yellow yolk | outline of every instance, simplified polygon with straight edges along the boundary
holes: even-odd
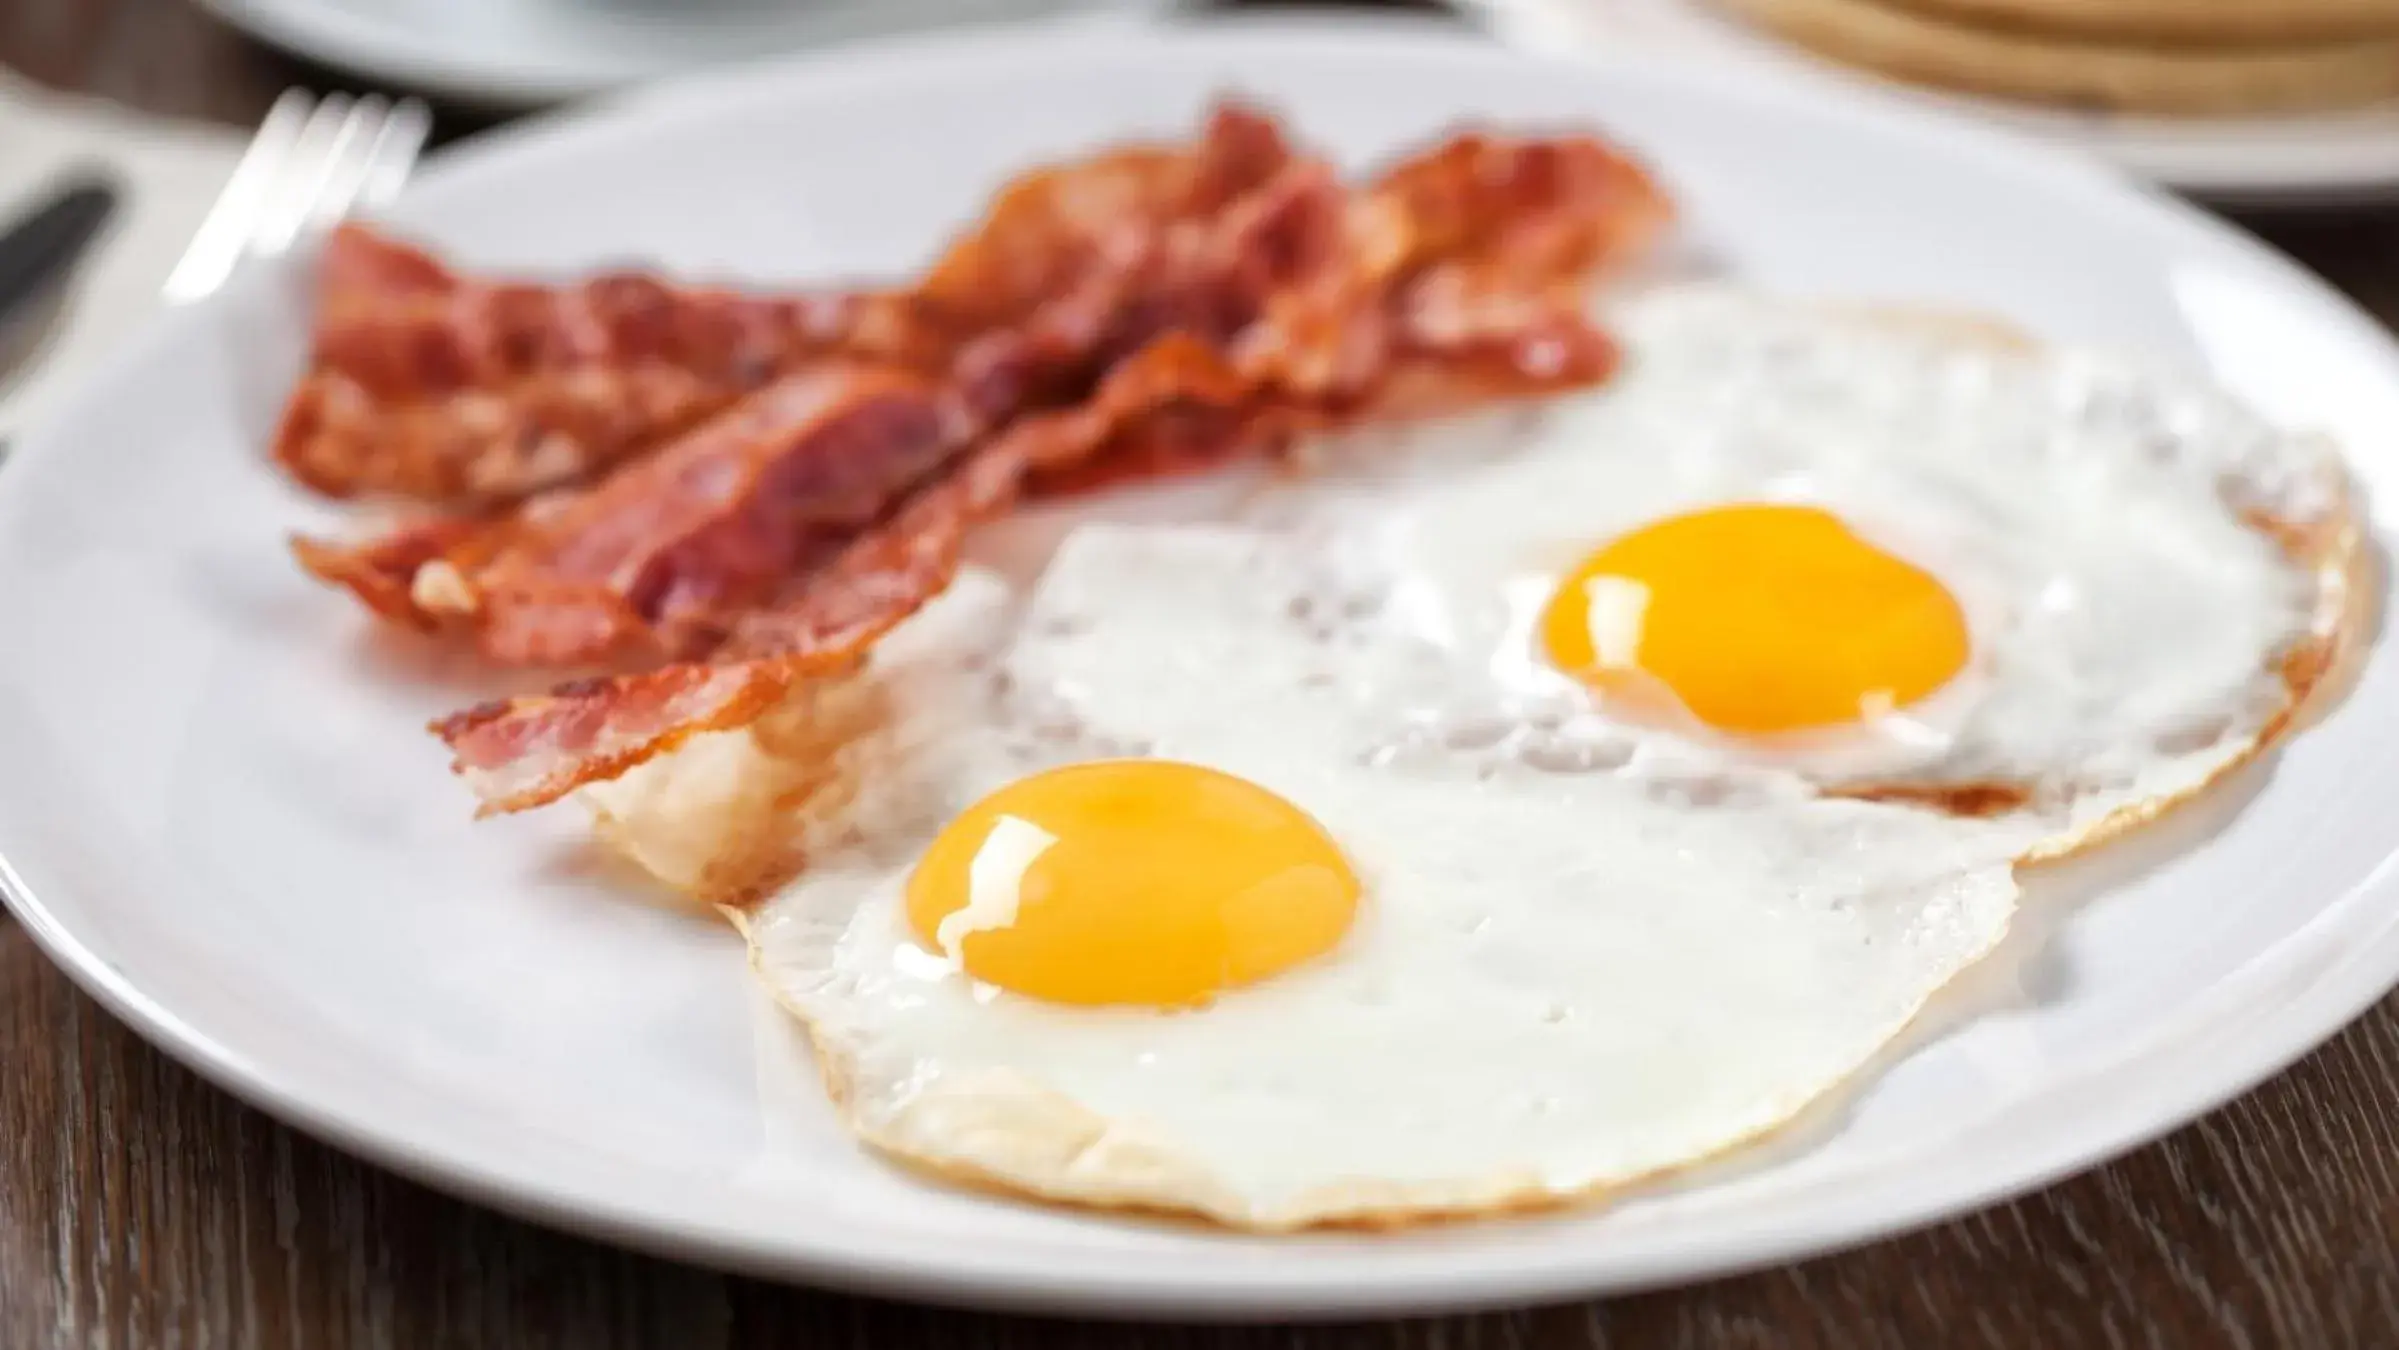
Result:
[[[906,908],[917,937],[980,980],[1029,996],[1071,1004],[1134,1004],[1173,1009],[1203,1003],[1221,991],[1264,978],[1329,949],[1349,927],[1361,888],[1335,843],[1312,818],[1288,801],[1243,779],[1192,765],[1156,760],[1121,760],[1071,765],[1015,781],[952,820],[922,857],[907,885]]]
[[[1809,506],[1747,504],[1717,507],[1658,521],[1614,540],[1584,560],[1559,587],[1542,617],[1542,638],[1550,658],[1561,668],[1606,689],[1637,694],[1642,675],[1665,687],[1689,713],[1718,730],[1768,734],[1850,722],[1914,702],[1942,686],[1963,668],[1971,648],[1964,614],[1953,596],[1927,572],[1864,541],[1832,514]]]

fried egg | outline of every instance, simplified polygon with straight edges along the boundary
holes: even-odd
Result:
[[[2278,432],[2211,388],[2096,353],[2012,351],[1985,339],[1694,286],[1632,300],[1616,318],[1629,354],[1623,374],[1595,394],[1416,430],[1328,443],[1308,481],[1266,494],[1256,519],[1340,541],[1374,603],[1429,650],[1416,683],[1385,698],[1418,739],[1465,742],[1559,721],[1666,760],[1795,774],[1824,789],[1973,813],[2024,809],[2049,818],[2055,850],[2204,785],[2278,731],[2341,637],[2358,532],[2337,456],[2322,441]]]
[[[2336,458],[2190,382],[2092,354],[2036,352],[1694,288],[1624,305],[1625,372],[1603,390],[1545,405],[1312,446],[1306,469],[1199,523],[1080,523],[1042,566],[969,574],[882,645],[864,677],[818,689],[757,728],[707,737],[592,794],[606,832],[659,875],[704,890],[754,856],[806,860],[799,878],[741,913],[757,973],[809,1030],[836,1104],[864,1141],[928,1172],[1073,1203],[1182,1211],[1260,1230],[1491,1211],[1592,1195],[1714,1155],[1785,1122],[1866,1063],[1939,988],[2003,937],[2017,898],[2014,867],[2148,818],[2272,741],[2343,640],[2357,525]]]
[[[1324,636],[1293,613],[1320,590],[1310,545],[1242,528],[1098,526],[1070,537],[1014,625],[966,613],[1007,607],[1002,585],[978,577],[925,617],[936,627],[987,635],[989,646],[926,644],[878,677],[890,716],[842,750],[840,808],[810,817],[805,875],[745,918],[758,972],[805,1024],[850,1123],[876,1147],[930,1171],[1077,1203],[1189,1211],[1245,1228],[1379,1221],[1552,1202],[1625,1183],[1731,1146],[1785,1121],[1870,1057],[1934,991],[2001,938],[2017,897],[2008,862],[2025,840],[2013,827],[1858,801],[1767,796],[1700,809],[1653,781],[1522,760],[1496,771],[1468,756],[1380,764],[1354,754],[1381,710],[1344,680],[1319,678],[1328,661],[1371,679],[1385,636],[1363,621]]]

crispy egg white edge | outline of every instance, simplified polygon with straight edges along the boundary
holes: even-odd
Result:
[[[1386,1230],[1590,1204],[1699,1167],[1773,1135],[1851,1081],[1887,1049],[1948,984],[1999,946],[2010,931],[2015,899],[2012,886],[2007,915],[1989,926],[1985,940],[1937,972],[1914,1003],[1896,1015],[1861,1054],[1807,1091],[1794,1091],[1724,1137],[1674,1162],[1602,1177],[1586,1184],[1559,1187],[1522,1168],[1420,1183],[1365,1177],[1323,1183],[1269,1209],[1256,1206],[1171,1139],[1136,1122],[1106,1117],[1016,1071],[989,1071],[908,1100],[880,1126],[870,1120],[858,1093],[856,1057],[766,971],[768,959],[746,908],[725,905],[720,912],[745,938],[751,972],[804,1031],[835,1116],[865,1145],[897,1166],[950,1183],[1011,1198],[1033,1198],[1087,1208],[1203,1220],[1236,1230],[1272,1233],[1328,1228]]]
[[[2017,858],[2019,866],[2058,862],[2132,833],[2194,800],[2324,712],[2354,677],[2371,639],[2380,592],[2358,488],[2344,461],[2335,458],[2326,487],[2332,497],[2325,511],[2312,520],[2243,520],[2242,525],[2271,539],[2284,558],[2302,568],[2315,582],[2305,635],[2273,657],[2284,696],[2252,735],[2221,740],[2208,756],[2195,758],[2179,781],[2153,785],[2149,794],[2081,813],[2064,829]],[[2045,345],[2011,322],[1973,313],[1914,306],[1839,304],[1821,307],[1836,319],[1865,323],[2030,359],[2040,359]]]

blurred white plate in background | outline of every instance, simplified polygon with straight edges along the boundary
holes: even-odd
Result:
[[[2399,102],[2352,112],[2287,116],[2174,118],[2052,108],[1908,85],[1832,61],[1760,31],[1702,0],[1457,0],[1461,7],[1480,12],[1504,40],[1560,55],[1607,53],[1622,60],[1650,51],[1687,60],[1717,62],[1769,76],[1870,86],[1933,111],[1976,117],[2099,157],[2160,184],[2231,206],[2328,205],[2399,200]]]
[[[1172,6],[1175,0],[198,0],[204,7],[261,39],[307,59],[370,77],[394,89],[495,108],[532,106],[624,87],[683,72],[831,43],[959,23],[1112,16],[1144,17]]]
[[[296,268],[272,271],[160,321],[27,434],[0,480],[0,888],[42,946],[120,1017],[215,1080],[338,1145],[512,1210],[689,1256],[787,1277],[1014,1306],[1232,1315],[1377,1313],[1589,1295],[1811,1254],[1991,1202],[2133,1147],[2248,1087],[2335,1031],[2399,978],[2399,644],[2384,640],[2348,700],[2283,751],[2156,830],[2031,878],[2017,929],[1875,1073],[1772,1144],[1595,1208],[1514,1221],[1270,1239],[1040,1208],[927,1183],[870,1158],[837,1126],[790,1022],[753,993],[739,939],[715,919],[670,912],[591,860],[578,807],[479,824],[424,721],[475,696],[299,574],[282,547],[287,531],[341,529],[342,514],[286,485],[259,448],[307,339]],[[2223,224],[2090,165],[1895,101],[1644,55],[1565,63],[1511,52],[1449,25],[1249,23],[1178,30],[1119,24],[960,34],[819,55],[657,89],[605,109],[507,129],[433,161],[394,213],[394,225],[475,267],[567,271],[647,257],[684,274],[799,281],[913,272],[1004,178],[1042,160],[1137,136],[1186,133],[1215,92],[1246,89],[1352,164],[1387,155],[1461,119],[1609,128],[1655,162],[1679,197],[1693,244],[1751,283],[1785,293],[1970,306],[2050,336],[2125,345],[2208,371],[2271,415],[2343,435],[2386,537],[2399,500],[2399,356],[2382,330],[2322,284]]]

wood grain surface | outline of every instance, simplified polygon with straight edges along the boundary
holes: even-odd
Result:
[[[2392,999],[2276,1081],[2158,1145],[2012,1205],[1848,1254],[1684,1290],[1484,1317],[1345,1326],[1235,1329],[1059,1323],[945,1312],[786,1288],[634,1255],[511,1220],[425,1189],[321,1146],[212,1089],[125,1031],[51,968],[14,924],[0,919],[0,1347],[686,1347],[783,1346],[1000,1350],[1045,1346],[1169,1350],[1734,1350],[1745,1347],[1920,1350],[1925,1347],[2399,1347],[2399,998]],[[332,79],[251,46],[178,0],[0,0],[0,60],[40,80],[166,111],[239,122],[255,117],[284,83]],[[2399,213],[2252,222],[2389,321],[2399,321]]]

